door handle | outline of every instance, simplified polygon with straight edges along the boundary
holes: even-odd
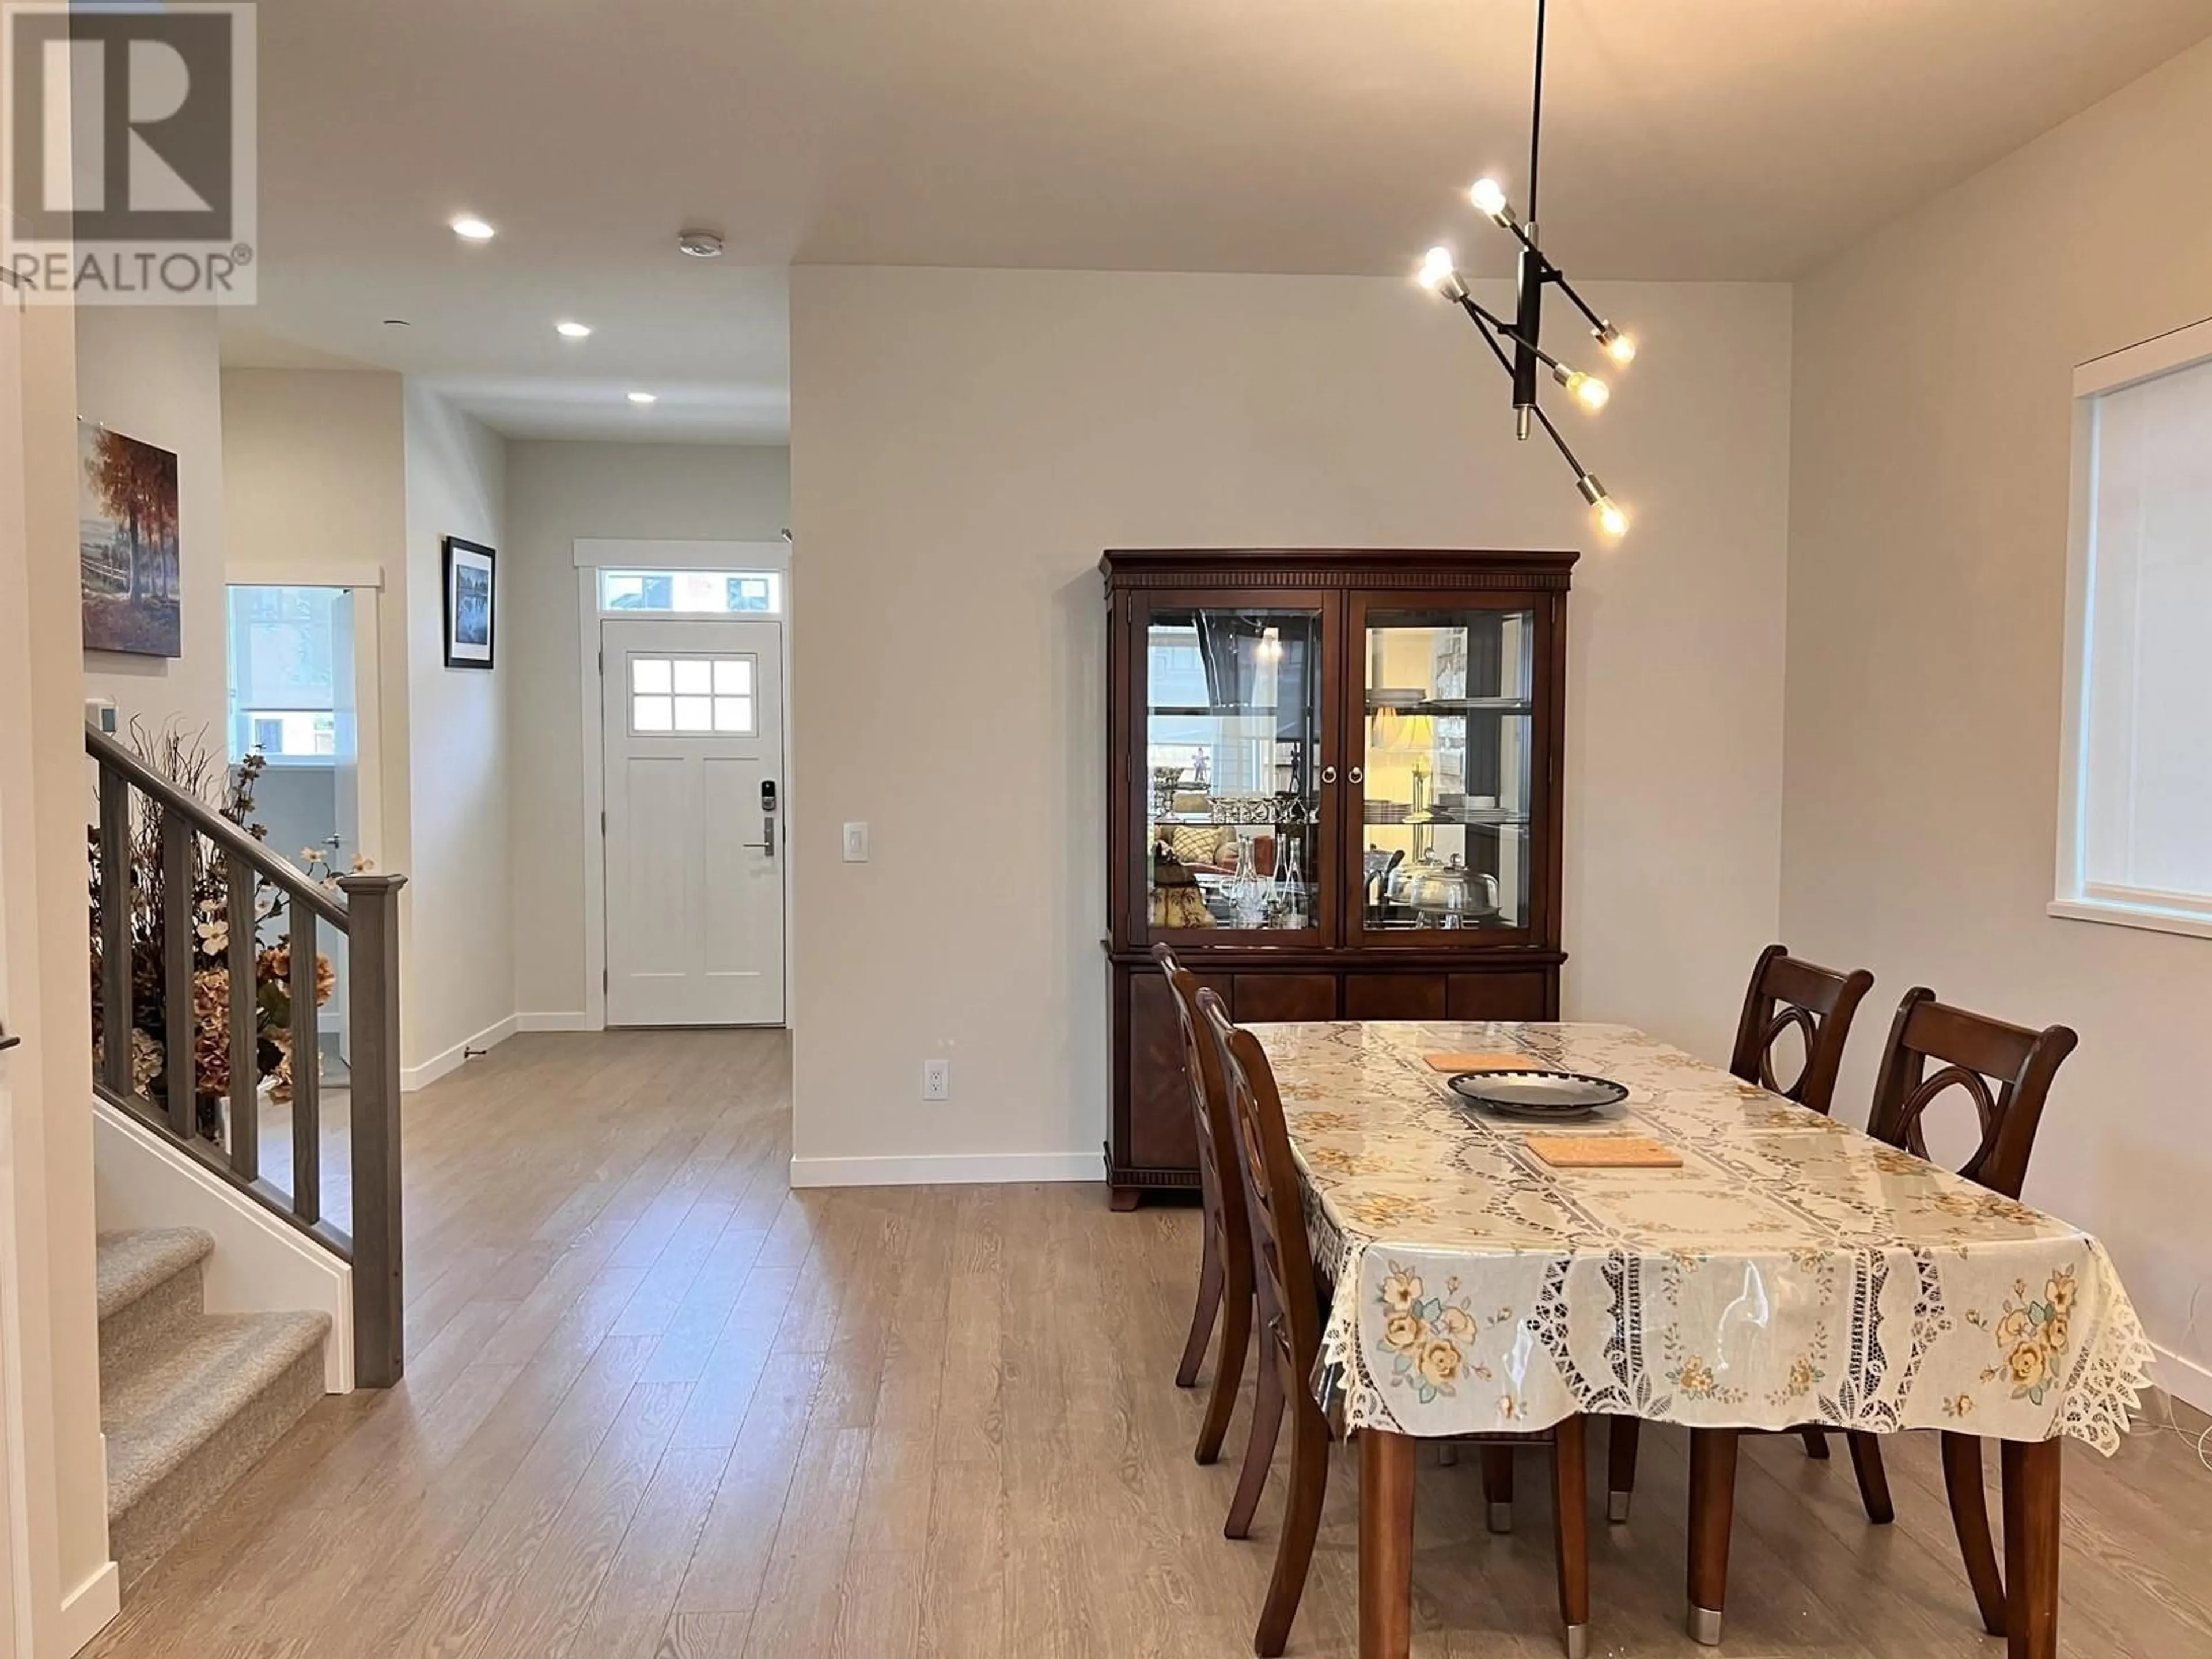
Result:
[[[775,818],[772,816],[765,816],[763,822],[764,842],[758,843],[744,843],[748,849],[763,851],[768,857],[774,858],[775,852]]]
[[[3,1026],[0,1026],[0,1053],[20,1044],[22,1040],[20,1036],[7,1034]]]

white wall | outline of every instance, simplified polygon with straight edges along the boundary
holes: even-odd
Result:
[[[372,372],[226,369],[221,385],[224,436],[223,489],[230,576],[260,568],[380,568],[378,738],[382,749],[376,860],[381,868],[405,874],[410,867],[407,527],[404,388],[398,374]]]
[[[1912,983],[2026,1024],[2066,1022],[2082,1034],[2044,1118],[2027,1197],[2096,1231],[2111,1247],[2155,1340],[2212,1368],[2212,1142],[2204,1110],[2212,1053],[2212,941],[2048,918],[2055,858],[2073,365],[2202,318],[2212,305],[2212,218],[2204,210],[2203,157],[2212,154],[2212,42],[2196,48],[1842,256],[1799,285],[1792,489],[1784,919],[1791,945],[1832,962],[1870,966],[1880,980],[1839,1097],[1860,1120],[1888,1007]],[[2168,1367],[2166,1381],[2212,1407],[2212,1371]]]
[[[225,700],[223,439],[216,314],[212,307],[88,307],[76,313],[77,411],[82,419],[174,452],[178,456],[182,657],[170,659],[103,652],[83,653],[85,695],[113,697],[124,726],[137,714],[155,728],[174,716],[191,732],[205,727],[211,747],[221,749]]]
[[[514,793],[511,858],[514,905],[517,1006],[526,1014],[581,1017],[586,1005],[585,925],[586,860],[599,851],[584,836],[579,586],[572,544],[578,538],[775,541],[791,521],[788,449],[766,447],[528,441],[509,446],[507,509],[511,540],[501,568],[514,698],[510,732]]]
[[[513,909],[509,875],[507,702],[516,630],[511,619],[495,608],[495,670],[448,669],[443,663],[442,538],[453,535],[504,551],[505,448],[503,440],[429,390],[410,383],[405,392],[404,451],[410,837],[403,910],[404,1018],[402,1066],[416,1086],[459,1063],[463,1045],[497,1041],[511,1032],[514,1005]],[[504,558],[495,568],[496,605],[504,605],[509,575]]]
[[[1358,279],[802,267],[793,272],[795,592],[810,620],[795,648],[796,1149],[800,1158],[1045,1154],[1094,1169],[1106,1127],[1102,549],[1146,545],[1586,546],[1593,538],[1568,471],[1546,445],[1513,442],[1506,384],[1466,323],[1406,282]],[[1601,421],[1560,416],[1638,524],[1623,547],[1587,551],[1571,600],[1565,911],[1570,1015],[1631,1021],[1724,1058],[1750,961],[1777,927],[1790,324],[1789,291],[1776,286],[1589,284],[1594,300],[1638,329],[1646,348]],[[918,1061],[951,1052],[952,1103],[919,1103]],[[840,862],[839,824],[872,823],[872,862]]]
[[[105,1476],[98,1395],[88,938],[84,896],[85,761],[82,755],[74,329],[68,311],[16,308],[0,287],[0,838],[6,862],[0,872],[0,1011],[22,1046],[0,1056],[0,1431],[8,1437],[9,1534],[28,1559],[10,1562],[18,1615],[29,1614],[35,1659],[73,1653],[115,1609],[117,1584],[106,1548]]]

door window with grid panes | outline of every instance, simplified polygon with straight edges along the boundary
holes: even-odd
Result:
[[[628,659],[629,729],[633,735],[751,736],[757,734],[757,659],[750,654],[673,653],[667,655],[632,654]]]

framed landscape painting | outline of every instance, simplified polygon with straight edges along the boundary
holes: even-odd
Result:
[[[494,665],[495,585],[495,550],[450,536],[443,542],[445,662],[447,667],[489,669]]]
[[[94,424],[80,422],[80,564],[83,648],[168,658],[181,656],[178,458],[174,453]]]

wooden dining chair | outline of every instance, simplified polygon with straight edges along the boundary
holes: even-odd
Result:
[[[1902,1000],[1892,1027],[1877,1080],[1869,1133],[1924,1159],[1930,1158],[1923,1123],[1931,1103],[1956,1088],[1973,1104],[1979,1131],[1978,1145],[1957,1173],[2008,1199],[2020,1199],[2048,1091],[2061,1064],[2078,1044],[2077,1033],[2062,1024],[2035,1030],[1937,1002],[1931,989],[1914,987]],[[1962,1557],[1987,1632],[2005,1634],[2005,1595],[1989,1527],[1984,1485],[1982,1437],[1945,1431],[1940,1436],[1944,1478]],[[1849,1437],[1869,1515],[1879,1520],[1890,1519],[1891,1505],[1878,1436],[1854,1431]]]
[[[1875,978],[1868,969],[1841,972],[1791,957],[1784,945],[1773,943],[1761,951],[1749,981],[1729,1068],[1733,1075],[1825,1115],[1829,1114],[1853,1018]],[[1626,1521],[1631,1510],[1641,1420],[1616,1415],[1608,1422],[1608,1516],[1613,1522]],[[1802,1060],[1794,1080],[1784,1085],[1775,1069],[1776,1046],[1794,1030],[1802,1045]],[[1825,1430],[1808,1426],[1799,1431],[1809,1455],[1824,1460],[1829,1455]]]
[[[1825,1115],[1829,1114],[1852,1021],[1858,1006],[1874,983],[1874,975],[1863,969],[1843,973],[1791,957],[1784,945],[1774,943],[1760,952],[1748,986],[1729,1069],[1732,1074]],[[1795,1029],[1805,1049],[1802,1066],[1795,1080],[1785,1086],[1774,1070],[1775,1045]]]
[[[1309,1384],[1320,1358],[1323,1315],[1287,1127],[1273,1070],[1257,1039],[1232,1024],[1217,993],[1200,990],[1194,1004],[1217,1046],[1250,1231],[1255,1294],[1262,1333],[1257,1407],[1228,1533],[1243,1537],[1265,1481],[1285,1410],[1293,1419],[1291,1486],[1273,1572],[1253,1644],[1261,1659],[1281,1655],[1304,1587],[1326,1492],[1330,1431]],[[1575,1416],[1553,1432],[1559,1591],[1569,1659],[1581,1659],[1587,1648],[1589,1590],[1583,1419]],[[1523,1443],[1546,1437],[1511,1435],[1497,1441]]]
[[[1925,1159],[1929,1154],[1923,1123],[1931,1103],[1954,1088],[1963,1091],[1974,1106],[1981,1133],[1975,1150],[1957,1172],[2008,1198],[2019,1199],[2045,1099],[2057,1068],[2079,1042],[2074,1030],[2060,1025],[2038,1031],[1938,1003],[1926,988],[1914,988],[1901,1000],[1885,1048],[1875,1093],[1869,1134]],[[1692,1431],[1689,1596],[1692,1634],[1708,1643],[1717,1641],[1725,1584],[1737,1430],[1713,1429]],[[1991,1635],[2006,1635],[2006,1590],[1989,1528],[1980,1437],[1947,1431],[1940,1435],[1944,1479],[1965,1567],[1985,1628]],[[1885,1522],[1893,1516],[1878,1436],[1854,1430],[1847,1434],[1869,1517]],[[2055,1559],[2022,1549],[2030,1571],[2055,1571]]]
[[[1186,1389],[1195,1384],[1218,1317],[1221,1322],[1221,1339],[1212,1382],[1194,1453],[1196,1462],[1208,1465],[1217,1461],[1242,1383],[1254,1304],[1251,1239],[1218,1048],[1197,1012],[1198,981],[1165,943],[1154,945],[1153,953],[1170,988],[1183,1042],[1200,1172],[1202,1248],[1196,1300],[1176,1382]]]

